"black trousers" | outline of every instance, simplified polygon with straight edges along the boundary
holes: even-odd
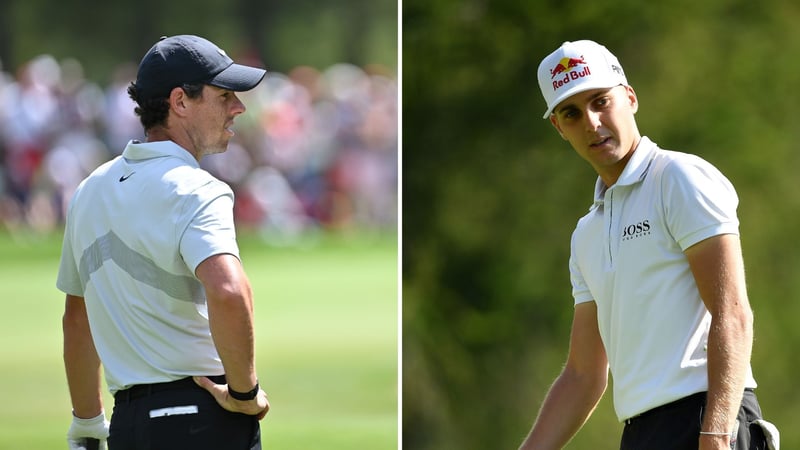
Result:
[[[702,392],[656,408],[626,421],[621,440],[620,450],[697,450],[699,443],[699,435],[706,404],[706,393]],[[737,450],[766,450],[767,446],[764,434],[760,426],[751,423],[763,417],[754,391],[748,389],[744,393],[742,402],[737,418],[739,425],[737,436],[731,448]]]
[[[220,407],[211,394],[199,386],[190,377],[172,382],[136,386],[116,393],[108,441],[108,450],[261,450],[259,422],[256,417],[227,411]],[[224,384],[226,380],[222,377],[209,377],[219,384]]]

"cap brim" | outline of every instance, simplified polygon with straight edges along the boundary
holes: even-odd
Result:
[[[250,90],[260,83],[266,74],[266,70],[237,64],[234,63],[208,81],[207,83],[213,86],[237,92],[246,91]]]
[[[611,83],[596,85],[578,85],[577,87],[562,93],[553,101],[553,105],[547,109],[543,116],[544,119],[548,119],[551,114],[553,114],[558,105],[570,97],[579,93],[594,89],[609,89],[626,84],[619,82]]]

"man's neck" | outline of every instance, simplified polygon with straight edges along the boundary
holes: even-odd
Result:
[[[145,142],[152,142],[171,141],[178,145],[189,153],[199,162],[201,157],[192,150],[191,140],[187,139],[181,139],[173,133],[171,129],[163,126],[158,126],[147,130]]]

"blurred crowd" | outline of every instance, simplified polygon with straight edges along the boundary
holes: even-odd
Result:
[[[278,245],[290,243],[323,230],[396,231],[398,193],[398,94],[396,78],[383,67],[358,67],[341,62],[323,70],[299,66],[285,74],[270,72],[256,89],[239,95],[249,109],[234,122],[235,135],[226,153],[204,157],[200,165],[233,187],[236,197],[234,211],[238,226],[253,228]],[[12,75],[0,67],[0,226],[9,230],[32,229],[46,232],[62,225],[66,206],[76,186],[97,166],[121,153],[129,139],[144,139],[143,130],[125,89],[135,77],[135,64],[120,65],[106,87],[87,79],[80,61],[41,55],[27,62]]]

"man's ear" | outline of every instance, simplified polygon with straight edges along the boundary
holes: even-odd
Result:
[[[638,111],[638,98],[634,90],[631,86],[626,86],[626,94],[629,100],[631,107],[631,109],[634,114]]]
[[[186,115],[189,106],[188,103],[188,98],[184,90],[180,87],[174,87],[170,93],[168,100],[170,105],[170,109],[177,115],[182,117]]]
[[[551,114],[549,118],[550,121],[553,126],[557,131],[562,138],[562,139],[567,140],[567,139],[563,133],[557,120],[555,114]]]

